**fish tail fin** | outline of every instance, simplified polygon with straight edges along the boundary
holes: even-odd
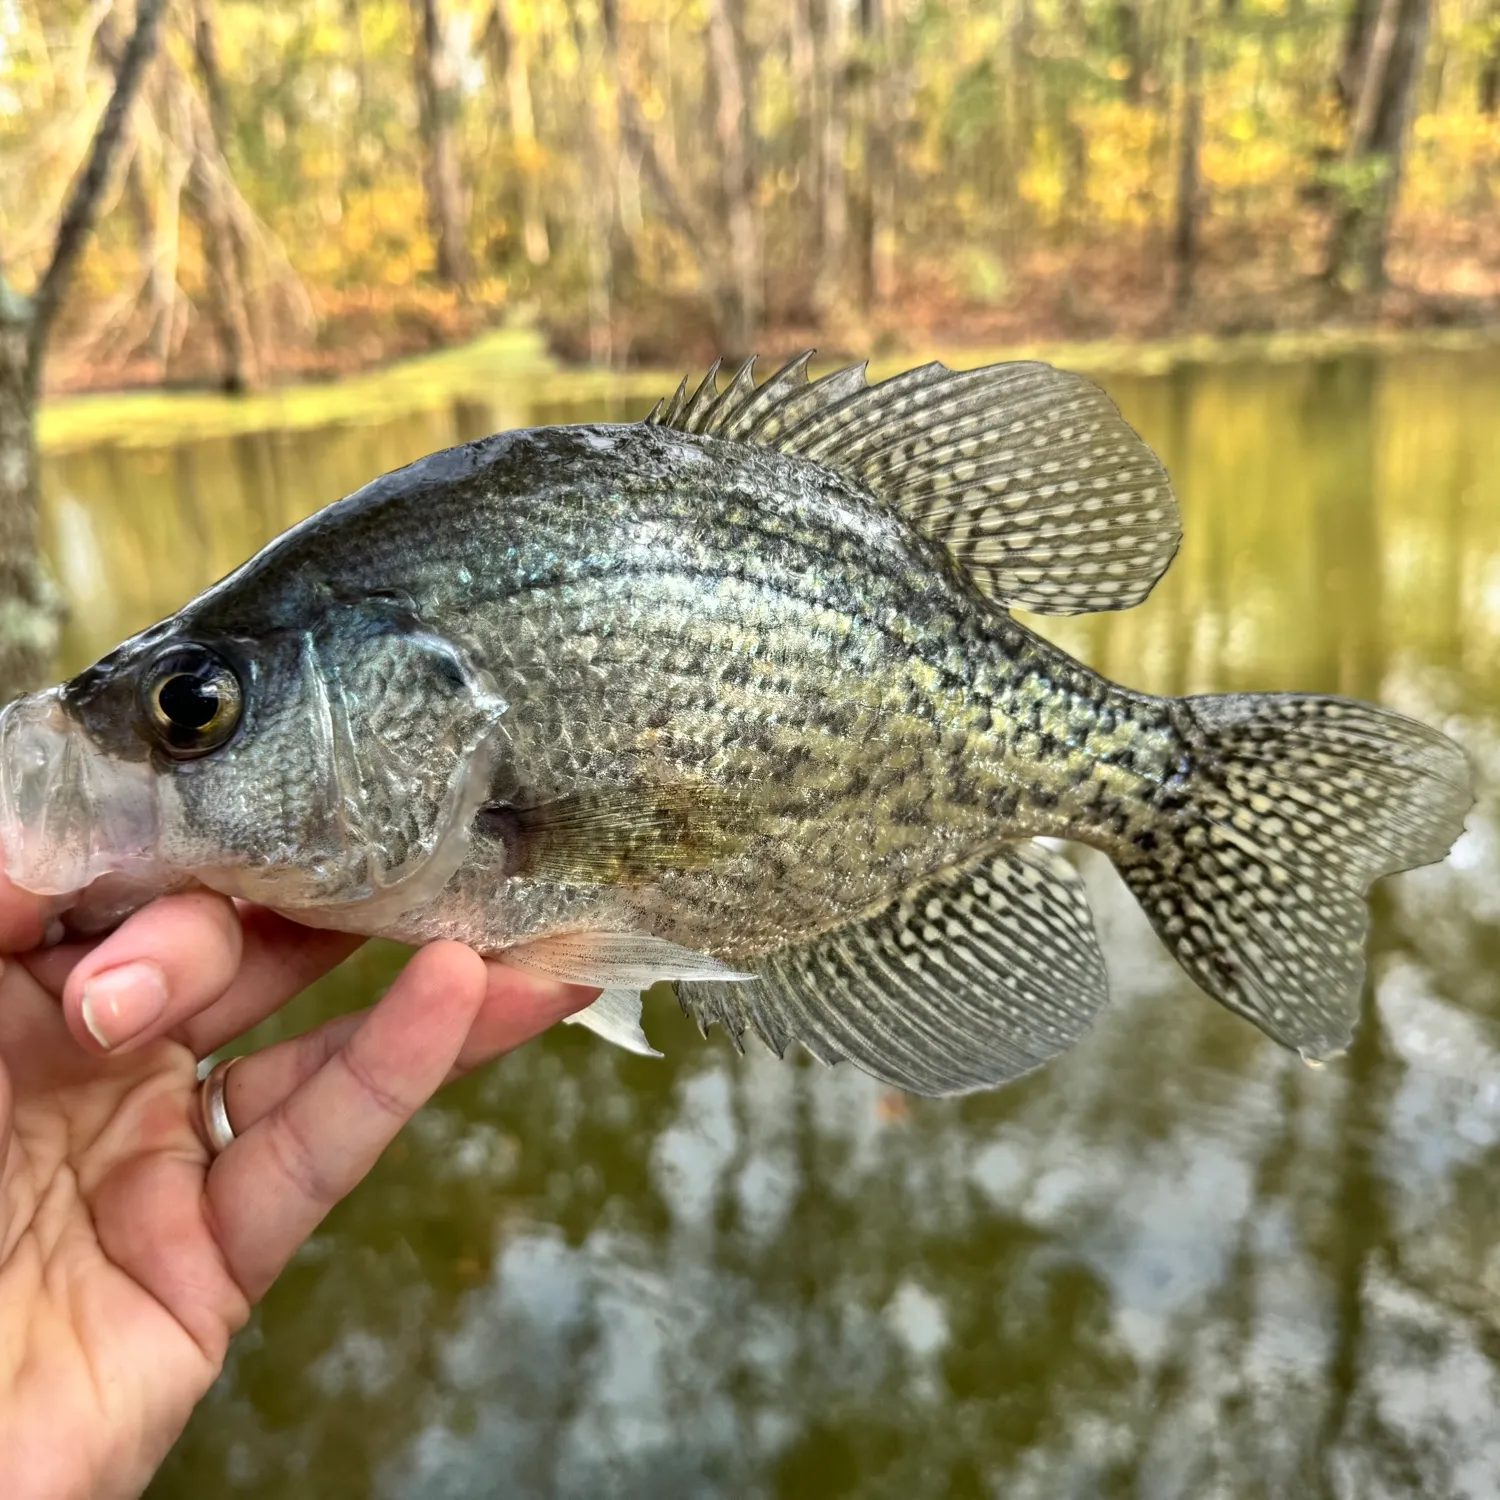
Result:
[[[1453,741],[1426,725],[1374,705],[1331,697],[1292,695],[1214,695],[1179,700],[1191,749],[1174,806],[1114,859],[1124,878],[1178,963],[1214,998],[1311,1062],[1334,1056],[1348,1047],[1359,1012],[1369,921],[1366,891],[1381,876],[1441,860],[1459,835],[1473,799],[1467,758]]]

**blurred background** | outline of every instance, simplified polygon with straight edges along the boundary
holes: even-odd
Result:
[[[941,343],[1273,330],[1373,318],[1402,325],[1473,323],[1500,309],[1500,8],[1490,0],[702,0],[173,0],[104,203],[104,220],[55,336],[49,371],[54,388],[212,380],[243,389],[292,373],[342,371],[524,316],[566,357],[623,366],[816,343],[832,354]],[[0,227],[7,274],[20,286],[44,264],[63,191],[77,169],[130,31],[131,0],[4,0],[0,5]]]
[[[1171,469],[1187,536],[1168,578],[1138,610],[1032,623],[1114,679],[1154,693],[1281,689],[1354,693],[1423,716],[1472,753],[1481,800],[1450,859],[1378,888],[1365,1016],[1351,1053],[1315,1072],[1209,1002],[1174,967],[1109,869],[1085,857],[1114,997],[1098,1027],[1069,1057],[1005,1092],[949,1102],[907,1099],[856,1073],[701,1040],[664,991],[648,998],[649,1061],[566,1027],[441,1096],[317,1235],[264,1303],[153,1489],[153,1498],[341,1496],[1087,1500],[1493,1500],[1500,1492],[1500,248],[1500,7],[1495,0],[795,0],[631,0],[627,4],[177,0],[166,3],[63,298],[51,294],[93,136],[147,0],[0,0],[0,439],[24,460],[0,473],[0,687],[16,589],[52,627],[27,639],[32,677],[68,674],[185,600],[316,507],[425,452],[519,424],[633,418],[719,350],[873,358],[876,376],[937,355],[959,366],[1029,350],[1096,375]],[[254,1046],[380,994],[402,955],[376,943],[250,1039]],[[2,419],[28,406],[10,328],[47,350],[35,448]]]

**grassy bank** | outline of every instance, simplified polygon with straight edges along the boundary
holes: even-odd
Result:
[[[528,420],[528,413],[575,402],[614,400],[631,416],[677,384],[685,369],[620,371],[564,365],[548,352],[543,335],[527,327],[489,332],[474,342],[335,381],[290,385],[252,396],[232,397],[212,392],[163,390],[50,398],[42,405],[39,437],[44,452],[60,452],[104,443],[155,447],[183,439],[374,421],[469,399],[495,408],[503,426]],[[1162,341],[1104,341],[912,350],[871,360],[871,377],[879,379],[934,357],[956,366],[974,366],[1002,359],[1037,359],[1099,375],[1120,372],[1157,374],[1181,364],[1244,361],[1292,362],[1363,354],[1388,356],[1432,350],[1455,351],[1500,347],[1500,327],[1484,329],[1408,330],[1354,328],[1230,337],[1196,335]]]

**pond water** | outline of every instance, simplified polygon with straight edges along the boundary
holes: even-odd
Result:
[[[853,1072],[702,1041],[665,994],[648,1002],[647,1027],[666,1060],[638,1059],[568,1027],[451,1090],[420,1117],[272,1290],[153,1489],[152,1495],[524,1497],[1095,1497],[1494,1497],[1500,1485],[1500,355],[1408,355],[1305,363],[1205,366],[1104,382],[1174,472],[1187,538],[1169,578],[1140,610],[1046,624],[1047,633],[1123,683],[1158,692],[1253,689],[1335,690],[1380,700],[1444,725],[1473,751],[1484,797],[1450,861],[1380,888],[1365,1018],[1351,1054],[1315,1072],[1209,1002],[1172,966],[1110,871],[1088,865],[1115,998],[1097,1029],[1069,1056],[1009,1091],[960,1101],[910,1101]],[[51,452],[44,464],[49,550],[72,607],[62,666],[70,671],[187,598],[307,511],[424,452],[516,423],[625,416],[619,401],[531,405],[520,376],[486,395],[398,417],[151,446],[115,442]],[[264,1029],[263,1040],[371,1000],[401,957],[375,944]]]

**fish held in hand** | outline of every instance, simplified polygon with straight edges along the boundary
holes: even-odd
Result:
[[[14,703],[0,715],[0,836],[12,880],[75,900],[74,924],[108,924],[153,893],[195,883],[260,902],[301,921],[415,942],[452,937],[537,971],[608,990],[584,1022],[640,1051],[639,991],[666,977],[696,1021],[854,1064],[896,1086],[931,1096],[988,1088],[1030,1071],[1078,1041],[1107,1000],[1104,966],[1080,877],[1042,838],[1087,843],[1110,856],[1176,960],[1210,995],[1311,1060],[1343,1050],[1358,1015],[1372,881],[1445,856],[1472,801],[1463,753],[1437,731],[1386,709],[1331,697],[1269,694],[1156,698],[1108,682],[1012,618],[1012,606],[1051,615],[1124,608],[1142,601],[1175,555],[1180,521],[1166,472],[1095,384],[1034,362],[954,373],[935,363],[870,387],[860,366],[810,382],[805,355],[758,386],[748,361],[721,389],[717,368],[636,424],[563,426],[507,433],[424,458],[312,516],[204,594],[65,684]]]

